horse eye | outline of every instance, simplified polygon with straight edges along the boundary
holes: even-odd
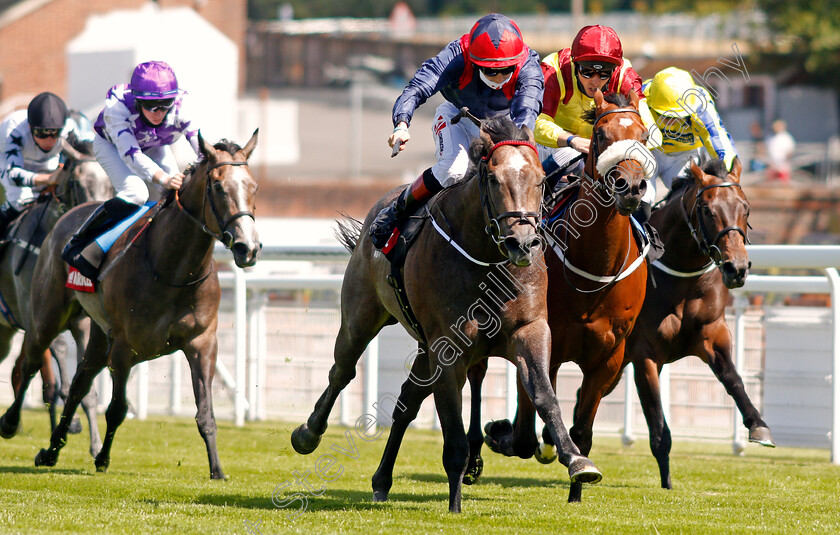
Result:
[[[603,129],[600,129],[596,130],[595,134],[598,141],[604,141],[605,139],[605,135]]]
[[[218,181],[217,181],[213,183],[213,188],[215,192],[220,193],[225,193],[224,187],[222,183]]]
[[[713,214],[710,208],[709,207],[704,205],[702,208],[702,211],[704,215],[711,217]]]

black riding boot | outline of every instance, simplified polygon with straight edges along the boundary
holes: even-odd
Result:
[[[62,251],[61,256],[69,265],[78,269],[81,274],[92,280],[97,279],[99,267],[104,256],[102,250],[98,247],[89,247],[95,239],[115,226],[140,207],[118,198],[114,198],[97,207],[80,228],[71,238]]]
[[[15,208],[7,201],[0,206],[0,238],[4,235],[8,225],[21,213]]]
[[[377,249],[382,249],[387,243],[394,229],[398,225],[413,211],[443,188],[431,173],[431,169],[427,169],[424,173],[405,189],[393,202],[381,210],[371,225],[369,231],[372,242]]]

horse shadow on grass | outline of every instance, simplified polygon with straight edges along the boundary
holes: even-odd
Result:
[[[32,474],[36,475],[45,474],[54,474],[71,475],[92,476],[96,475],[93,471],[84,469],[56,468],[52,467],[48,468],[40,467],[16,466],[0,466],[0,474]]]

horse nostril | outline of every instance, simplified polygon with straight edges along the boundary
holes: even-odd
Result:
[[[535,234],[531,234],[526,241],[528,245],[528,249],[530,250],[542,247],[542,240],[540,236]]]
[[[244,242],[235,242],[231,249],[234,255],[239,257],[243,257],[247,255],[250,250]]]
[[[618,178],[614,183],[614,188],[617,193],[623,194],[628,191],[629,185],[628,181],[623,178]]]

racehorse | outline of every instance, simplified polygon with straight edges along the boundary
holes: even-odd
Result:
[[[213,254],[214,238],[231,250],[238,267],[254,265],[261,247],[255,227],[254,202],[257,185],[246,162],[257,143],[256,131],[244,148],[224,139],[212,146],[199,136],[199,144],[203,158],[184,172],[186,176],[180,191],[170,193],[120,237],[107,253],[95,292],[89,293],[65,288],[69,270],[59,255],[64,245],[96,206],[89,204],[70,211],[57,224],[45,242],[32,279],[38,291],[33,293],[29,328],[24,339],[25,359],[21,387],[17,390],[15,401],[0,419],[0,429],[11,435],[19,425],[21,404],[25,390],[38,367],[37,358],[71,318],[85,311],[93,320],[87,351],[73,380],[63,414],[51,438],[49,450],[43,448],[35,458],[36,465],[54,466],[65,442],[71,415],[99,372],[108,364],[112,375],[113,395],[106,413],[107,428],[104,443],[94,462],[98,471],[107,471],[114,434],[127,414],[126,385],[132,365],[182,349],[190,365],[197,408],[196,421],[207,450],[211,479],[225,479],[216,449],[216,425],[212,407],[211,391],[217,353],[217,316],[221,293]]]
[[[630,215],[638,208],[655,168],[652,156],[644,147],[647,133],[638,110],[638,99],[634,91],[628,95],[610,94],[605,98],[599,93],[595,95],[595,108],[588,118],[593,124],[592,142],[575,200],[558,218],[550,219],[545,231],[553,252],[546,254],[548,280],[548,321],[552,336],[550,376],[555,385],[557,370],[563,362],[575,362],[584,374],[573,416],[574,422],[570,435],[583,454],[588,456],[592,443],[592,426],[600,401],[620,375],[627,337],[632,329],[644,301],[646,273],[645,250],[634,237]],[[484,440],[495,452],[529,459],[533,454],[543,462],[553,461],[553,453],[540,450],[534,430],[535,416],[533,406],[520,390],[517,416],[513,424],[506,420],[488,423]],[[477,466],[482,439],[479,420],[472,419],[470,431],[472,466]],[[470,375],[472,393],[478,393],[484,373],[480,368]],[[568,501],[581,501],[582,484],[572,481]],[[552,438],[548,435],[544,442],[552,444]],[[480,396],[475,396],[474,403],[480,404]]]
[[[58,174],[57,184],[52,191],[44,194],[26,210],[21,213],[9,227],[8,242],[0,258],[0,290],[8,310],[0,319],[0,361],[7,356],[13,337],[18,330],[27,328],[33,272],[42,242],[61,215],[69,209],[90,201],[105,201],[113,195],[109,177],[91,154],[92,150],[86,145],[77,145],[82,152],[67,142],[62,140],[65,161]],[[56,410],[58,398],[66,399],[71,379],[66,363],[67,343],[59,338],[54,342],[50,351],[44,353],[41,369],[44,401],[48,406],[52,430],[56,428]],[[91,456],[95,456],[102,447],[96,417],[97,396],[94,389],[81,402],[89,423]],[[77,347],[77,364],[81,360],[88,337],[89,321],[88,317],[81,317],[68,324]],[[15,363],[12,385],[18,387],[23,352]],[[51,365],[51,355],[55,357],[61,379],[61,390],[56,389],[57,382]]]
[[[662,208],[653,212],[651,222],[659,231],[665,244],[665,255],[654,263],[644,304],[635,328],[628,341],[625,363],[632,362],[637,389],[649,430],[651,450],[658,463],[662,488],[672,489],[669,465],[671,435],[663,413],[659,383],[662,366],[690,355],[696,355],[707,364],[735,402],[749,431],[749,440],[770,447],[775,446],[770,430],[749,398],[731,357],[732,340],[724,316],[730,288],[743,287],[750,264],[746,250],[749,204],[739,183],[741,164],[737,158],[728,174],[722,161],[716,159],[708,162],[702,170],[692,161],[691,178],[676,181]]]
[[[560,458],[573,480],[596,482],[602,477],[593,463],[580,453],[567,434],[547,373],[550,344],[545,302],[546,277],[543,266],[534,262],[541,257],[541,242],[537,230],[544,178],[531,129],[518,127],[507,117],[480,122],[480,135],[470,146],[471,168],[464,179],[440,193],[422,210],[423,226],[404,260],[404,292],[412,312],[405,312],[387,278],[392,269],[384,255],[373,247],[367,231],[375,215],[402,190],[394,189],[373,207],[363,224],[339,226],[343,243],[352,253],[344,278],[341,294],[341,324],[334,351],[335,362],[329,373],[329,384],[306,422],[292,433],[292,444],[297,453],[308,454],[315,450],[327,426],[327,418],[341,390],[353,379],[357,362],[365,348],[383,326],[400,322],[419,341],[422,350],[414,362],[409,379],[403,385],[398,407],[409,407],[405,412],[395,410],[393,427],[380,466],[373,478],[374,501],[386,501],[392,482],[393,462],[402,433],[415,416],[422,400],[433,392],[444,440],[443,461],[449,484],[449,512],[461,511],[461,486],[469,454],[461,413],[461,392],[469,365],[489,355],[499,355],[516,364],[527,394],[532,397],[561,449]]]

